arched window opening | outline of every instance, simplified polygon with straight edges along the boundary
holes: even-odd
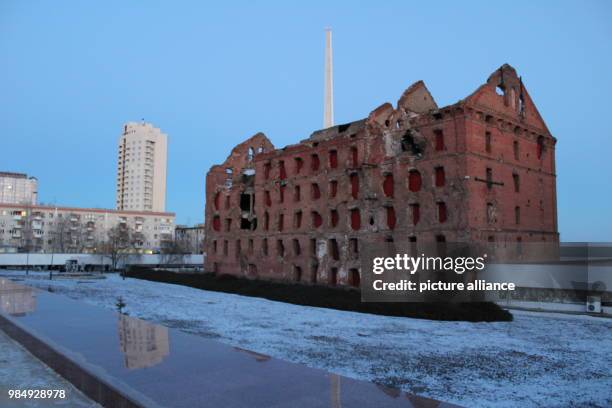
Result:
[[[544,149],[544,138],[541,136],[539,136],[537,140],[537,158],[540,159],[542,158]]]
[[[317,154],[313,154],[312,156],[311,154],[311,170],[314,172],[319,170],[320,164],[319,156]]]
[[[221,223],[220,218],[219,216],[214,216],[213,221],[213,229],[216,231],[220,231],[221,227]]]
[[[350,213],[351,221],[351,228],[354,230],[359,230],[361,226],[361,222],[359,209],[354,208],[356,209],[351,209]]]
[[[417,170],[410,170],[409,175],[409,190],[412,192],[417,192],[421,190],[422,182],[421,175],[419,171]]]
[[[358,269],[350,269],[349,272],[349,285],[356,288],[360,287],[360,275]]]
[[[337,150],[330,150],[329,153],[329,167],[333,169],[336,168],[337,168],[338,164],[337,154]]]
[[[393,175],[389,173],[384,175],[383,188],[384,195],[387,197],[393,197],[394,195],[394,182]]]
[[[310,214],[312,214],[312,224],[314,228],[319,228],[322,224],[323,221],[321,216],[318,212],[314,211]]]
[[[357,199],[359,194],[359,179],[358,174],[354,173],[350,175],[351,190],[351,194],[354,199]]]
[[[436,187],[441,187],[445,185],[445,172],[444,167],[440,166],[435,168],[435,183]]]
[[[317,183],[312,183],[311,186],[311,196],[313,200],[316,200],[320,198],[321,196],[320,190],[319,187]]]
[[[395,212],[394,207],[388,207],[386,208],[387,218],[387,224],[388,228],[392,230],[395,228],[397,220],[396,221],[396,216]]]
[[[416,203],[414,204],[410,204],[411,217],[413,225],[417,225],[419,223],[420,217],[420,205]]]
[[[338,184],[339,183],[335,180],[331,180],[329,186],[329,197],[331,198],[335,198],[337,194]]]
[[[331,225],[332,227],[336,227],[338,225],[339,219],[339,214],[337,210],[336,209],[332,209],[330,212],[330,219]]]
[[[294,215],[294,228],[297,229],[301,228],[302,220],[302,211],[297,211]]]
[[[440,223],[445,223],[447,220],[447,208],[445,203],[443,202],[439,202],[437,203],[438,211],[438,218]]]

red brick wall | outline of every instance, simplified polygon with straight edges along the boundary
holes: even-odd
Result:
[[[263,134],[258,134],[237,146],[222,165],[211,168],[206,179],[206,270],[253,277],[348,285],[354,280],[349,277],[360,269],[359,254],[354,252],[355,242],[360,249],[369,242],[393,241],[399,248],[406,248],[411,237],[419,242],[434,242],[439,235],[449,242],[485,242],[492,239],[497,242],[538,241],[543,239],[557,241],[554,141],[512,67],[504,66],[473,94],[459,103],[438,109],[421,81],[405,91],[396,110],[388,103],[374,110],[367,119],[319,131],[300,143],[276,150]],[[421,174],[420,191],[409,191],[409,174],[412,169]],[[444,170],[444,185],[436,186],[436,167]],[[411,207],[419,204],[419,222],[414,226]],[[494,87],[500,83],[505,86],[506,96],[497,95]],[[513,174],[520,176],[520,191],[515,193]],[[538,137],[544,146],[541,158],[537,157]],[[331,181],[337,182],[337,194],[331,198]],[[486,131],[491,135],[490,151],[486,150]],[[493,208],[494,217],[487,218],[487,203]],[[255,202],[252,207],[240,207],[242,193],[244,203]],[[318,156],[318,168],[313,170],[313,154]],[[296,215],[301,211],[301,225],[296,227]],[[514,141],[520,146],[517,160],[514,151]],[[516,207],[520,207],[520,223],[516,223]],[[301,170],[297,173],[296,158],[301,159]],[[491,183],[487,182],[487,168],[491,169]],[[524,110],[520,112],[518,100],[522,97]],[[298,201],[294,192],[297,185],[300,191]],[[255,153],[253,158],[248,156],[249,146]],[[392,196],[385,194],[385,179],[388,193],[393,188]],[[313,222],[320,219],[323,223],[317,228]],[[441,134],[445,146],[439,151]],[[443,223],[439,218],[442,212],[447,216]],[[229,232],[226,220],[231,220]],[[270,225],[265,228],[266,216]],[[230,206],[225,205],[229,195]]]

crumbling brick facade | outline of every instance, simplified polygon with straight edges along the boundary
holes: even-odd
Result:
[[[453,105],[439,108],[422,81],[407,88],[395,108],[388,102],[377,108],[365,119],[319,131],[297,144],[276,150],[264,134],[259,133],[234,148],[224,164],[211,167],[206,179],[206,253],[205,270],[244,276],[336,285],[358,285],[360,281],[359,251],[370,242],[394,242],[399,248],[413,246],[417,242],[492,242],[516,245],[525,242],[558,242],[556,204],[555,139],[550,133],[514,69],[505,64],[497,70],[473,94]]]

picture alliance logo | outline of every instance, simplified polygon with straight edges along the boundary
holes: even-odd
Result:
[[[486,266],[485,261],[488,254],[484,254],[480,257],[442,257],[438,256],[434,257],[422,255],[418,257],[413,257],[406,254],[396,254],[395,257],[374,257],[372,270],[374,274],[379,275],[387,271],[398,271],[407,272],[412,275],[420,271],[437,271],[454,272],[459,275],[466,272],[477,271],[482,271]]]

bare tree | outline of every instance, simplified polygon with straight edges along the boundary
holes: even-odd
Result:
[[[108,230],[106,240],[98,246],[101,253],[111,261],[111,266],[113,270],[117,270],[119,263],[123,260],[133,251],[134,247],[133,231],[125,224],[118,224]]]
[[[182,265],[184,262],[184,256],[190,253],[191,249],[191,245],[187,238],[175,236],[172,240],[166,242],[162,247],[160,253],[160,263],[166,265]]]
[[[30,210],[27,210],[23,216],[22,214],[19,224],[21,227],[21,239],[19,245],[18,251],[22,253],[30,253],[33,249],[33,231],[31,221],[32,223],[32,215]]]
[[[54,222],[53,226],[50,230],[51,238],[51,249],[53,253],[67,253],[70,247],[72,239],[70,231],[70,222],[68,218],[62,217],[57,217]]]

